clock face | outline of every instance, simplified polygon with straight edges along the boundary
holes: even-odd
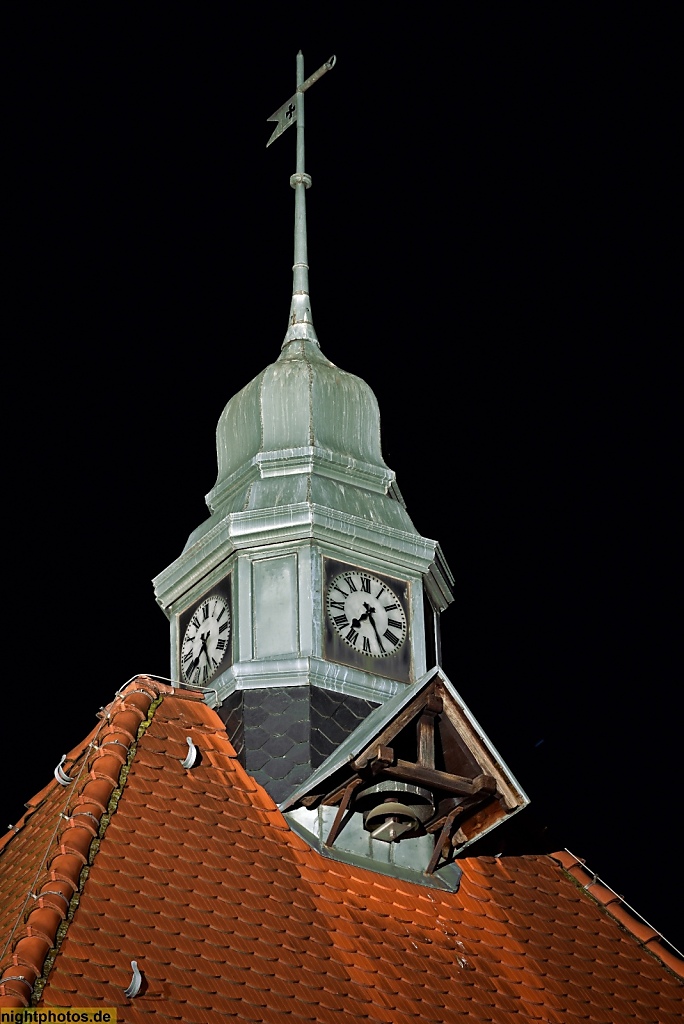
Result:
[[[388,585],[373,575],[359,571],[346,571],[335,576],[328,587],[327,600],[327,612],[333,627],[346,643],[357,652],[376,658],[385,658],[394,655],[402,646],[407,634],[406,615],[400,599]]]
[[[183,639],[181,650],[181,668],[185,680],[190,683],[205,685],[219,666],[229,648],[231,629],[230,607],[226,598],[218,594],[212,594],[199,604],[189,620]]]

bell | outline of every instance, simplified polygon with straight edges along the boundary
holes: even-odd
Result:
[[[364,828],[371,833],[372,838],[385,842],[393,842],[416,834],[422,826],[434,813],[434,807],[432,795],[429,790],[410,784],[388,780],[369,786],[358,793],[355,805],[357,809],[363,811],[363,820]]]

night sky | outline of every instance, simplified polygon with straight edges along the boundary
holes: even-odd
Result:
[[[279,354],[290,305],[295,132],[288,132],[266,151],[269,115],[294,92],[295,53],[302,46],[308,75],[335,52],[338,65],[306,94],[308,199],[312,310],[324,353],[373,387],[382,413],[383,448],[419,532],[439,540],[456,577],[456,601],[443,618],[443,666],[533,801],[530,809],[492,834],[492,852],[537,852],[568,847],[674,943],[682,946],[680,859],[675,834],[681,777],[681,627],[674,614],[676,493],[674,335],[670,318],[674,238],[662,190],[673,143],[667,104],[673,65],[659,56],[670,28],[655,21],[613,23],[607,16],[494,8],[409,19],[395,4],[376,4],[371,18],[353,5],[293,6],[262,5],[260,23],[233,20],[220,5],[54,10],[25,15],[7,35],[13,63],[4,149],[13,180],[4,197],[10,229],[9,321],[5,334],[4,466],[6,581],[1,827],[18,819],[24,801],[47,782],[59,757],[95,725],[95,714],[134,673],[168,674],[168,626],[149,581],[179,555],[188,535],[207,515],[203,499],[216,480],[214,431],[224,403]]]

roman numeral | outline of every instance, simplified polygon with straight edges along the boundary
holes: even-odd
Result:
[[[344,611],[344,603],[330,600],[330,605],[332,608],[336,608],[341,610]]]
[[[371,583],[370,579],[362,577],[361,580],[361,589],[362,591],[370,594],[370,589]]]
[[[403,624],[399,621],[388,617],[388,626],[398,629],[403,631]]]
[[[354,583],[353,579],[349,576],[345,576],[345,580],[350,588],[350,592],[357,592],[357,588]]]
[[[383,593],[385,593],[385,588],[383,585],[376,596],[376,600],[380,599]]]
[[[218,662],[217,662],[212,655],[211,660],[213,668],[215,668],[218,666]]]
[[[227,622],[220,626],[219,630],[219,634],[224,632],[229,629],[229,623]]]
[[[217,622],[220,622],[222,618],[226,611],[226,607],[224,605],[219,615],[217,617]]]
[[[192,649],[190,649],[187,654],[183,657],[183,662],[184,664],[189,660],[192,658]]]
[[[191,624],[195,626],[196,629],[199,629],[200,625],[200,622],[196,614],[192,617],[191,622]]]
[[[345,598],[349,596],[349,592],[346,592],[339,587],[339,585],[335,584],[333,588],[334,589],[335,589],[345,597]]]
[[[226,647],[226,640],[221,638],[217,640],[217,644],[216,645],[218,650],[224,650]]]
[[[368,639],[368,638],[364,637],[363,640],[363,652],[370,655],[371,651],[370,643]]]
[[[387,611],[396,610],[400,608],[399,604],[395,603],[394,603],[387,606],[383,606],[385,611]]]
[[[334,621],[338,628],[342,629],[348,625],[348,620],[345,614],[334,617]]]
[[[350,644],[355,645],[357,639],[359,635],[357,631],[352,627],[349,631],[345,638]]]
[[[205,665],[202,670],[203,678],[203,682],[205,682],[208,680],[209,672],[208,667],[209,666]]]
[[[388,628],[383,634],[386,639],[394,646],[399,642],[399,638],[392,633]]]
[[[203,621],[206,621],[209,617],[209,607],[208,603],[204,605],[203,605],[202,609],[203,615]]]

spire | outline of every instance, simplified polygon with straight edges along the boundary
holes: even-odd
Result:
[[[312,75],[304,80],[304,55],[299,51],[296,60],[296,93],[267,120],[278,122],[266,146],[270,144],[296,120],[297,129],[296,172],[290,178],[290,183],[295,191],[295,210],[293,288],[288,328],[283,343],[283,349],[292,341],[309,341],[320,347],[312,319],[309,291],[306,218],[306,189],[312,185],[311,177],[305,172],[304,105],[304,92],[335,65],[337,59],[334,55]]]

